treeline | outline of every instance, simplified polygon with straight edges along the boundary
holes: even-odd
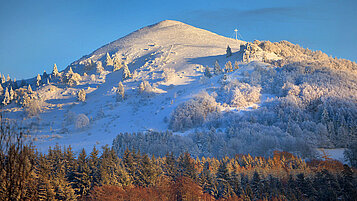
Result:
[[[171,154],[158,158],[134,151],[126,150],[122,157],[118,157],[114,150],[106,146],[102,148],[101,154],[95,147],[88,155],[84,149],[76,157],[70,147],[62,148],[58,146],[49,149],[47,154],[37,153],[32,147],[19,144],[12,144],[1,151],[0,176],[0,200],[354,200],[357,196],[357,183],[356,170],[333,160],[307,162],[287,152],[275,152],[273,158],[255,157],[248,155],[237,155],[233,158],[226,157],[220,160],[213,158],[192,158],[187,152],[176,157]]]

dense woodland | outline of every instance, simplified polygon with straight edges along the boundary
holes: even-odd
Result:
[[[46,154],[38,153],[34,147],[25,143],[25,135],[16,132],[6,125],[2,124],[1,128],[0,149],[0,200],[354,200],[357,196],[357,170],[330,159],[326,154],[322,160],[305,161],[287,152],[275,151],[272,157],[253,157],[249,155],[237,155],[220,159],[213,157],[193,157],[187,152],[181,154],[177,157],[169,153],[162,157],[157,157],[133,150],[127,149],[120,158],[113,148],[106,146],[99,150],[94,147],[89,154],[83,149],[80,153],[76,154],[68,147],[57,146],[49,149]]]

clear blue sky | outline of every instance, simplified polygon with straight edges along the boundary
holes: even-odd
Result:
[[[314,50],[321,50],[329,55],[357,61],[357,1],[351,0],[268,0],[231,0],[221,1],[207,0],[197,1],[193,0],[165,1],[136,1],[118,0],[114,1],[96,0],[25,0],[0,0],[0,73],[19,79],[33,77],[44,70],[51,73],[53,63],[57,63],[60,71],[72,62],[110,42],[126,35],[142,27],[167,19],[177,20],[229,37],[233,36],[235,27],[239,29],[240,33],[245,41],[262,40],[278,41],[286,40]]]

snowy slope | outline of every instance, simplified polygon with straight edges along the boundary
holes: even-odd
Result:
[[[84,147],[91,149],[95,144],[99,147],[106,144],[111,144],[113,138],[120,132],[134,132],[152,129],[157,130],[164,130],[168,129],[168,123],[164,121],[178,104],[191,98],[205,88],[219,81],[202,82],[201,78],[206,65],[213,66],[214,62],[218,59],[222,68],[227,60],[225,53],[228,45],[232,48],[232,52],[237,52],[242,44],[246,42],[224,37],[177,21],[167,20],[143,28],[104,46],[68,66],[63,72],[67,72],[71,66],[73,71],[82,75],[82,79],[76,87],[68,87],[57,83],[45,84],[39,87],[36,91],[44,102],[43,112],[37,117],[27,118],[22,108],[18,107],[13,103],[3,108],[4,111],[12,111],[6,116],[13,119],[21,119],[25,128],[29,130],[29,135],[35,139],[35,144],[39,150],[45,151],[49,145],[70,145],[76,150]],[[123,82],[126,92],[124,102],[115,102],[115,91],[119,81],[122,81],[122,70],[112,72],[112,69],[103,65],[106,70],[100,74],[95,73],[95,69],[85,69],[88,62],[94,63],[101,60],[104,64],[107,52],[111,56],[120,55],[120,59],[127,64],[134,77]],[[148,98],[138,94],[138,86],[142,80],[146,80],[154,87],[155,93]],[[90,127],[83,129],[79,129],[74,125],[79,114],[85,114],[90,120]],[[88,98],[85,103],[77,101],[76,94],[81,89],[85,89]],[[164,69],[172,68],[176,72],[169,80],[165,80],[162,75]],[[235,54],[228,59],[233,62],[240,59],[241,55]]]

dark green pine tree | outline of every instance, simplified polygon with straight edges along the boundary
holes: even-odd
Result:
[[[164,167],[163,171],[164,171],[166,175],[173,179],[175,179],[178,175],[178,170],[177,163],[175,157],[174,158],[172,151],[171,153],[167,153],[165,158]]]
[[[313,186],[311,181],[307,178],[304,177],[306,176],[302,173],[300,174],[298,174],[297,177],[296,181],[297,185],[298,188],[303,195],[305,197],[309,199],[316,199],[316,191]]]
[[[188,152],[184,152],[186,153],[181,154],[179,158],[179,164],[180,172],[182,176],[188,177],[196,181],[197,177],[197,173],[195,168],[195,164],[194,160],[193,160]]]
[[[86,153],[84,149],[83,148],[79,155],[77,160],[78,166],[76,171],[75,172],[75,176],[76,190],[78,195],[81,196],[86,196],[88,193],[91,187],[91,179],[90,177],[91,171],[88,164],[88,159]]]
[[[130,179],[135,185],[137,181],[137,174],[136,176],[137,171],[138,170],[136,170],[138,166],[137,165],[138,156],[136,156],[136,154],[135,150],[131,151],[128,149],[125,150],[123,157],[123,162],[126,172],[129,174],[130,178]]]
[[[91,188],[97,185],[99,185],[100,181],[100,170],[99,172],[100,165],[100,161],[99,156],[98,158],[99,152],[94,145],[92,152],[90,154],[89,160],[88,162],[90,170],[90,176],[91,184]]]
[[[103,185],[123,186],[127,186],[131,184],[132,182],[129,175],[125,169],[125,166],[122,161],[120,161],[118,157],[114,151],[113,148],[109,149],[107,145],[102,148],[103,149],[103,153],[100,158],[101,161],[99,170],[100,174],[100,184]]]
[[[227,166],[227,162],[223,161],[222,160],[217,171],[217,174],[216,174],[218,186],[217,186],[219,194],[219,197],[226,198],[227,198],[231,197],[234,193],[232,188],[230,185],[229,180],[230,182],[230,177],[229,170]]]
[[[256,170],[253,175],[253,177],[251,183],[251,187],[254,194],[256,198],[261,199],[262,199],[262,191],[263,185],[259,174]]]
[[[218,190],[217,190],[213,176],[210,170],[210,166],[209,162],[206,162],[204,165],[203,169],[199,176],[199,181],[204,193],[207,193],[211,195],[216,196],[218,195]]]
[[[239,176],[235,171],[232,171],[229,182],[232,188],[232,189],[237,196],[239,197],[242,192],[242,189],[240,183]],[[234,167],[233,167],[233,170],[237,169]]]
[[[226,57],[228,57],[232,56],[232,51],[229,45],[228,44],[226,51]]]
[[[212,75],[208,66],[206,66],[205,69],[204,75],[209,78],[213,77],[212,76]]]
[[[339,182],[340,184],[343,197],[343,200],[353,200],[357,198],[357,182],[355,177],[353,177],[353,172],[351,168],[347,165],[344,165],[344,168],[342,172],[342,177]]]
[[[37,184],[38,182],[37,190],[38,196],[38,200],[54,200],[55,198],[55,194],[53,185],[52,185],[50,177],[52,168],[50,163],[47,161],[46,157],[41,154],[40,155],[38,159],[37,173],[38,179]]]
[[[145,187],[147,187],[155,183],[158,174],[157,174],[155,166],[151,161],[147,154],[144,154],[140,162],[140,166],[138,169],[137,174],[138,176],[137,185]]]

